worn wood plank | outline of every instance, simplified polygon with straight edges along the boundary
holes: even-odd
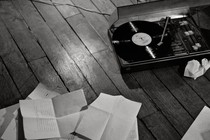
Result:
[[[103,51],[96,53],[94,53],[94,56],[98,62],[102,67],[107,74],[119,90],[120,91],[122,95],[131,100],[132,100],[143,103],[141,109],[139,113],[139,118],[141,118],[151,114],[155,112],[156,110],[156,109],[150,99],[139,86],[137,82],[136,83],[131,81],[135,81],[135,79],[128,75],[127,75],[125,79],[125,75],[123,80],[123,78],[118,67],[116,60],[113,54],[110,50],[105,50],[107,51]],[[129,82],[132,82],[132,86],[134,87],[128,87],[130,86],[126,84]]]
[[[155,112],[157,113],[151,114],[151,115],[144,118],[142,120],[150,131],[151,131],[155,138],[159,140],[180,140],[181,138],[181,137],[177,131],[171,126],[170,122],[165,119],[163,115],[159,112]],[[140,134],[140,131],[139,132]]]
[[[62,0],[56,1],[58,0],[52,0],[52,1],[56,6],[57,8],[60,12],[64,18],[67,18],[80,13],[78,9],[75,7],[74,8],[74,4],[69,0]],[[64,5],[59,5],[62,4]]]
[[[81,14],[79,14],[67,19],[68,22],[72,27],[82,41],[91,53],[93,53],[107,49],[108,49],[108,46],[105,45],[103,41],[102,41],[98,35],[86,20]]]
[[[210,98],[209,94],[210,88],[210,81],[206,78],[203,76],[196,79],[196,80],[185,77],[182,78],[192,87],[192,88],[200,97],[207,105],[210,105]]]
[[[103,92],[104,93],[109,94],[116,95],[120,94],[119,90],[116,87],[106,74],[107,73],[104,73],[103,69],[101,69],[100,65],[96,62],[92,56],[85,55],[81,54],[78,54],[75,58],[74,56],[75,63],[76,61],[78,65],[87,79],[90,84],[96,92],[98,94]]]
[[[32,34],[24,21],[23,17],[20,15],[11,2],[3,1],[1,4],[0,16],[11,34],[13,37],[13,38],[17,44],[27,61],[29,62],[32,60],[34,60],[42,57],[46,55],[44,53],[43,51]]]
[[[18,90],[13,80],[9,74],[9,73],[6,68],[4,64],[3,63],[2,59],[0,57],[0,92],[1,90],[0,94],[1,98],[0,99],[0,109],[16,103],[18,103],[19,100],[22,99],[21,95]]]
[[[171,68],[159,68],[161,69],[157,69],[153,70],[158,79],[162,81],[163,83],[173,95],[194,118],[196,118],[205,104],[192,88]]]
[[[204,76],[199,77],[195,80],[191,78],[187,77],[184,77],[183,73],[185,66],[186,65],[182,65],[178,67],[176,66],[174,66],[173,69],[176,73],[178,73],[181,78],[193,89],[196,93],[205,103],[205,104],[210,105],[210,101],[209,92],[208,92],[210,89],[210,82],[208,77],[210,76],[210,71],[207,71],[204,75]]]
[[[98,94],[102,92],[105,92],[109,94],[118,94],[118,90],[115,87],[111,81],[104,72],[99,65],[95,60],[90,54],[89,51],[84,49],[86,47],[80,42],[76,42],[76,44],[81,44],[79,45],[83,48],[79,51],[84,51],[76,54],[74,52],[74,57],[70,51],[69,54],[80,69],[84,75],[87,80],[96,92]],[[50,28],[53,30],[55,34],[58,38],[65,48],[71,47],[73,50],[74,48],[73,47],[78,48],[78,46],[71,46],[68,44],[66,44],[66,42],[63,38],[64,33],[66,35],[65,36],[69,38],[72,42],[77,41],[79,41],[79,39],[75,40],[73,40],[69,37],[75,35],[71,33],[72,31],[68,25],[55,8],[55,7],[47,5],[43,5],[38,3],[35,3],[35,4],[37,8],[45,19]],[[96,36],[92,36],[89,34],[92,34],[91,30],[88,31],[83,33],[89,33],[84,38],[92,42],[92,44],[87,44],[92,46],[90,50],[90,52],[96,52],[101,50],[100,47],[101,46],[107,47],[101,43],[100,41],[98,37],[94,38]],[[81,23],[81,20],[78,19],[73,21],[77,21],[77,25]],[[80,30],[84,30],[83,26],[80,26]],[[54,27],[58,27],[56,26],[63,27],[60,29]],[[80,15],[76,15],[74,17],[78,16]],[[76,38],[76,36],[73,37]],[[89,48],[88,45],[87,48]]]
[[[27,0],[17,0],[13,1],[13,2],[16,7],[17,7],[29,26],[36,37],[37,39],[40,43],[47,56],[51,62],[53,66],[59,74],[64,82],[66,87],[71,91],[77,89],[79,89],[83,87],[83,85],[86,85],[86,81],[82,75],[80,71],[73,61],[69,56],[56,37],[44,21],[35,8],[31,2]]]
[[[72,46],[83,45],[80,43],[81,44],[76,43],[78,42],[78,36],[77,38],[74,32],[75,31],[80,38],[84,43],[88,49],[91,53],[97,52],[108,48],[101,39],[100,37],[86,20],[81,14],[78,14],[74,16],[67,19],[68,22],[68,23],[61,17],[57,10],[52,6],[40,4],[41,3],[35,3],[38,8],[46,20],[46,22],[50,27],[50,28],[56,32],[60,32],[59,37],[59,39],[63,41],[67,40],[65,43],[65,45],[74,45]],[[74,31],[70,28],[68,24],[69,22],[73,28],[75,30]],[[69,39],[69,40],[66,39],[70,38]]]
[[[132,5],[133,3],[129,0],[111,0],[115,5],[117,7],[123,6]]]
[[[108,50],[107,51],[103,51],[96,53],[94,53],[95,58],[96,58],[102,67],[106,72],[109,76],[113,82],[115,84],[122,94],[122,95],[131,100],[137,101],[138,102],[142,102],[142,106],[138,115],[138,118],[144,118],[153,114],[157,111],[156,107],[152,101],[139,86],[138,84],[134,82],[135,80],[132,76],[126,75],[124,74],[122,78],[122,76],[119,69],[115,59],[113,53]],[[139,135],[140,139],[153,139],[153,138],[147,131],[141,122],[138,121],[139,125]],[[171,131],[176,132],[176,130],[172,128],[172,127],[169,123],[168,126],[162,127],[164,128],[159,128],[159,132],[158,133],[162,132],[162,135],[166,130],[170,130]],[[177,138],[177,134],[171,134],[167,132],[170,137],[174,137]],[[163,123],[161,122],[156,122],[153,127],[157,126],[157,127],[162,125],[157,123]],[[167,121],[162,115],[162,121],[167,122]],[[160,138],[163,139],[163,136],[157,136],[156,140]],[[148,126],[151,124],[147,122],[143,122]],[[151,120],[155,122],[157,118],[152,117],[155,120]]]
[[[179,133],[181,135],[183,135],[187,130],[193,121],[193,119],[189,114],[180,104],[172,95],[167,89],[156,77],[151,71],[143,71],[141,72],[137,72],[132,74],[136,79],[142,87],[151,98],[154,101],[171,123],[176,129]]]
[[[29,63],[32,69],[39,81],[40,82],[44,84],[44,85],[48,87],[52,90],[57,92],[61,94],[69,92],[68,91],[68,90],[63,83],[59,76],[56,72],[53,67],[50,63],[48,59],[45,57],[33,61]],[[93,93],[92,89],[88,86],[84,86],[84,88],[83,88],[86,99],[88,103],[89,104],[96,99],[96,95]]]
[[[53,67],[50,63],[48,59],[45,57],[38,59],[30,62],[29,64],[31,67],[38,80],[46,86],[55,91],[61,94],[69,92],[68,91],[67,89],[56,72]]]
[[[116,9],[115,5],[109,0],[92,0],[92,1],[96,7],[97,7],[100,12],[107,14],[107,15],[104,16],[108,19],[109,19],[109,15],[111,15]]]
[[[0,54],[9,72],[16,84],[18,88],[21,92],[22,96],[25,97],[31,92],[36,85],[37,83],[37,81],[27,64],[23,56],[19,50],[17,46],[9,33],[6,28],[1,19],[0,22],[0,33],[1,31],[0,38],[0,43],[1,41],[0,50],[1,48]]]
[[[79,9],[80,12],[81,10],[81,12],[86,18],[89,23],[94,27],[97,32],[101,37],[106,44],[109,45],[110,45],[110,43],[107,33],[108,28],[109,30],[109,26],[108,22],[104,16],[100,14],[94,12],[90,12],[85,10]],[[82,7],[86,9],[88,9],[92,11],[95,11],[100,13],[100,12],[90,0],[85,0],[87,1],[81,0],[72,0],[73,3],[77,6]]]
[[[138,119],[137,123],[138,123],[139,138],[139,140],[155,140],[154,136],[153,135],[146,127],[141,120]]]

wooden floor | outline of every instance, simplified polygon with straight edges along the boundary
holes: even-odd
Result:
[[[178,66],[150,70],[126,74],[121,74],[111,48],[107,33],[109,26],[107,19],[112,12],[119,6],[135,4],[135,0],[42,0],[46,3],[37,2],[28,0],[1,0],[0,3],[0,108],[8,106],[17,103],[19,99],[25,99],[40,81],[50,88],[62,94],[71,91],[82,88],[84,89],[86,98],[89,104],[96,99],[101,92],[113,95],[122,95],[129,99],[143,103],[142,107],[138,115],[138,128],[140,140],[180,140],[199,113],[204,105],[210,106],[210,70],[203,76],[195,80],[181,76],[178,72]],[[65,5],[57,5],[58,2]],[[51,2],[55,2],[53,6]]]

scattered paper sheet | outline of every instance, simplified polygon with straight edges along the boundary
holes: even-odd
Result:
[[[80,112],[83,107],[87,105],[83,90],[79,90],[72,92],[57,96],[50,99],[25,100],[20,100],[20,107],[21,113],[23,117],[23,122],[24,132],[26,139],[34,139],[55,138],[66,137],[69,133],[73,132],[76,126],[80,116]]]
[[[19,104],[15,104],[15,105],[10,106],[6,108],[0,110],[0,135],[2,139],[7,140],[17,140],[15,139],[14,139],[16,135],[16,130],[15,128],[16,124],[15,119],[17,116],[17,109],[19,108]]]
[[[137,119],[136,119],[134,124],[133,125],[133,126],[128,135],[126,139],[127,140],[139,140],[138,126]]]
[[[204,106],[204,107],[199,114],[193,123],[187,131],[183,137],[182,140],[210,140],[210,108],[209,108],[206,106]]]
[[[14,119],[12,119],[6,130],[4,132],[2,136],[2,139],[7,140],[17,140],[17,135],[16,137],[17,131],[16,127],[17,121],[15,117]]]
[[[102,93],[101,93],[99,97],[82,113],[81,119],[75,132],[84,136],[92,140],[114,140],[118,139],[123,140],[127,140],[133,138],[132,140],[135,140],[134,134],[138,137],[138,136],[136,132],[136,117],[140,109],[141,105],[141,103],[134,102],[127,99],[122,96],[113,96]]]
[[[19,108],[19,104],[15,104],[17,105],[10,106],[6,108],[0,110],[0,137],[4,140],[17,140],[17,119],[16,121],[17,115],[17,111]],[[61,94],[58,93],[50,90],[48,88],[41,83],[38,84],[38,85],[33,91],[27,98],[28,99],[36,99],[51,98]]]
[[[187,66],[185,67],[184,76],[193,78],[194,79],[195,79],[203,75],[210,67],[210,63],[205,57],[203,60],[202,58],[201,64],[196,60],[192,60],[188,62]]]
[[[136,116],[141,106],[141,103],[131,102],[133,101],[128,100],[121,96],[113,96],[101,93],[99,97],[89,106],[87,110],[80,111],[82,107],[87,105],[84,95],[82,90],[80,90],[73,92],[75,96],[70,97],[71,93],[67,93],[65,99],[62,94],[58,97],[59,93],[53,92],[47,89],[43,84],[39,84],[29,96],[29,99],[40,99],[39,101],[35,100],[24,100],[20,102],[24,103],[20,106],[24,108],[25,112],[22,112],[23,116],[26,126],[24,126],[24,134],[29,133],[29,138],[25,135],[27,139],[40,139],[43,135],[51,140],[82,140],[86,139],[99,140],[113,140],[117,139],[132,140],[138,140],[138,129]],[[0,137],[5,140],[17,140],[17,119],[16,121],[17,113],[17,109],[19,108],[19,104],[17,104],[17,107],[11,111],[11,117],[7,117],[8,121],[7,125],[5,126],[4,130],[0,129],[1,134],[4,134]],[[0,110],[0,123],[1,129],[4,121],[1,117],[6,113]],[[73,131],[77,130],[77,135],[69,134]],[[50,97],[54,97],[46,102],[47,98],[52,98]]]
[[[31,93],[28,97],[31,99],[39,99],[52,98],[58,95],[60,95],[60,94],[47,88],[46,86],[41,83],[38,84],[38,85]]]

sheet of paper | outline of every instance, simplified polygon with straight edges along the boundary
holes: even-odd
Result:
[[[80,116],[80,111],[83,107],[87,105],[83,91],[84,90],[80,90],[69,93],[68,93],[54,97],[52,99],[48,99],[26,100],[20,100],[20,109],[23,117],[23,121],[25,137],[28,139],[38,139],[47,138],[64,137],[68,136],[68,134],[74,131]]]
[[[107,94],[101,93],[99,97],[90,105],[83,115],[77,129],[76,128],[76,132],[87,137],[88,138],[95,140],[117,140],[115,139],[126,140],[129,136],[132,129],[133,131],[133,127],[136,121],[136,117],[138,113],[141,106],[141,103],[134,102],[127,99],[121,96],[112,96]]]
[[[138,126],[137,119],[136,119],[131,130],[130,131],[126,139],[127,140],[139,140]]]
[[[76,130],[77,133],[82,135],[92,140],[100,140],[101,137],[104,131],[109,119],[111,114],[104,111],[91,106],[86,110],[85,110],[82,117],[81,116],[81,121],[78,125],[78,128]]]
[[[31,99],[39,99],[52,98],[58,95],[60,95],[60,94],[47,88],[46,86],[41,83],[39,83],[36,88],[32,91],[28,97]]]
[[[64,137],[70,138],[68,137],[70,136],[65,134],[71,134],[69,133],[74,132],[80,117],[81,112],[77,112],[66,116],[57,118],[58,125],[60,132],[61,137],[65,138]]]
[[[61,96],[57,96],[53,98],[52,99],[53,104],[55,112],[55,116],[57,117],[64,116],[70,114],[72,114],[76,112],[79,112],[82,108],[83,107],[87,105],[86,99],[84,95],[84,93],[82,89],[78,90],[72,92],[68,94],[65,94]]]
[[[185,134],[182,139],[183,140],[209,140],[210,132],[210,108],[209,108],[206,106],[204,106],[204,107],[199,114],[195,120]]]
[[[13,118],[7,128],[4,132],[1,138],[5,140],[17,140],[17,134],[16,136],[17,132],[16,125],[17,121],[16,123],[17,120],[14,118]]]
[[[203,58],[200,65],[200,62],[196,60],[192,60],[188,62],[186,68],[185,66],[184,76],[193,78],[194,79],[195,79],[205,74],[205,73],[210,67],[210,61],[209,61],[205,58]]]
[[[19,104],[17,104],[12,106],[0,110],[0,137],[5,140],[17,140],[16,136],[17,134],[17,127],[15,121],[16,116],[17,118],[17,109],[19,109]],[[27,100],[34,99],[41,99],[52,98],[60,94],[49,89],[44,85],[41,83],[40,82],[37,86],[30,94],[27,98]]]
[[[133,102],[124,98],[125,97],[120,96],[115,104],[113,108],[112,116],[111,116],[104,132],[101,138],[101,140],[113,140],[118,139],[125,140],[129,134],[129,133],[132,128],[134,123],[135,123],[137,114],[138,114],[141,104],[137,103],[138,102]]]
[[[16,113],[15,113],[18,108],[19,108],[19,104],[15,104],[15,105],[10,106],[6,108],[0,110],[0,137],[3,138],[3,134],[4,135],[4,139],[6,139],[6,137],[9,140],[14,140],[10,138],[12,137],[11,136],[17,133],[13,133],[17,131],[14,130],[13,132],[13,129],[10,129],[13,127],[14,123],[11,122],[14,121],[17,115]],[[8,133],[8,131],[11,131],[11,135],[4,134],[6,132]],[[9,130],[6,129],[8,128]],[[8,135],[8,138],[7,137]]]

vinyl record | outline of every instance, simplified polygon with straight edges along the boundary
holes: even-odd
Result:
[[[124,60],[130,62],[134,62],[144,60],[154,59],[162,57],[167,56],[169,51],[170,51],[171,38],[169,34],[167,32],[165,35],[161,44],[160,46],[160,42],[163,31],[163,27],[162,27],[155,23],[146,21],[130,21],[119,26],[114,32],[112,38],[112,42],[116,52],[118,56],[122,58]]]

